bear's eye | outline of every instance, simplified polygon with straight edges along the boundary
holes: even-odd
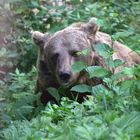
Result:
[[[75,50],[77,51],[72,51],[70,52],[71,56],[76,57],[80,56],[79,55],[79,51]]]
[[[55,53],[52,57],[52,61],[55,65],[56,64],[59,54],[57,53]]]

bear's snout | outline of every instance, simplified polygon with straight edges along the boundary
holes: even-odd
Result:
[[[68,84],[69,81],[71,77],[71,72],[69,71],[61,71],[59,74],[60,79],[63,84]]]

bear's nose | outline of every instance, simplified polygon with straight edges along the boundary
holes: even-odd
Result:
[[[62,81],[62,82],[67,83],[69,80],[71,76],[71,73],[69,72],[60,72],[59,76]]]

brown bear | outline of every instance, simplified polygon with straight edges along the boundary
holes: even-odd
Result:
[[[81,83],[88,83],[89,81],[85,72],[74,73],[72,70],[72,66],[75,62],[79,61],[83,61],[84,62],[90,66],[98,65],[101,66],[106,67],[105,63],[102,57],[101,57],[97,54],[92,46],[94,45],[92,44],[104,43],[108,45],[114,49],[113,59],[120,59],[124,61],[126,66],[132,66],[130,65],[140,64],[140,57],[134,52],[130,49],[124,45],[116,41],[114,42],[112,41],[110,36],[107,34],[99,31],[99,27],[96,23],[95,20],[90,20],[89,22],[80,24],[75,24],[57,32],[52,35],[50,35],[47,33],[43,33],[36,31],[32,33],[32,36],[34,41],[39,48],[38,60],[37,65],[38,75],[36,85],[36,92],[42,92],[41,101],[44,104],[51,100],[56,100],[45,90],[49,87],[53,87],[58,88],[61,86],[65,87],[66,89],[72,86],[73,85]],[[84,56],[85,55],[77,55],[78,53],[85,49],[86,48],[90,49],[88,55]],[[93,84],[93,85],[102,82],[100,81],[102,80],[94,78],[96,79],[92,80]],[[84,94],[82,94],[79,98],[79,102],[83,101]],[[114,70],[114,72],[118,72],[123,68],[121,68],[119,69]]]

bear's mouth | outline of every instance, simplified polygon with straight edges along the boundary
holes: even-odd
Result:
[[[73,85],[74,82],[69,80],[70,81],[65,81],[59,80],[59,84],[63,87],[67,88]]]
[[[71,82],[67,81],[60,80],[60,84],[64,87],[69,87],[71,84]]]
[[[61,83],[62,86],[67,87],[71,84],[67,82],[68,83]]]

